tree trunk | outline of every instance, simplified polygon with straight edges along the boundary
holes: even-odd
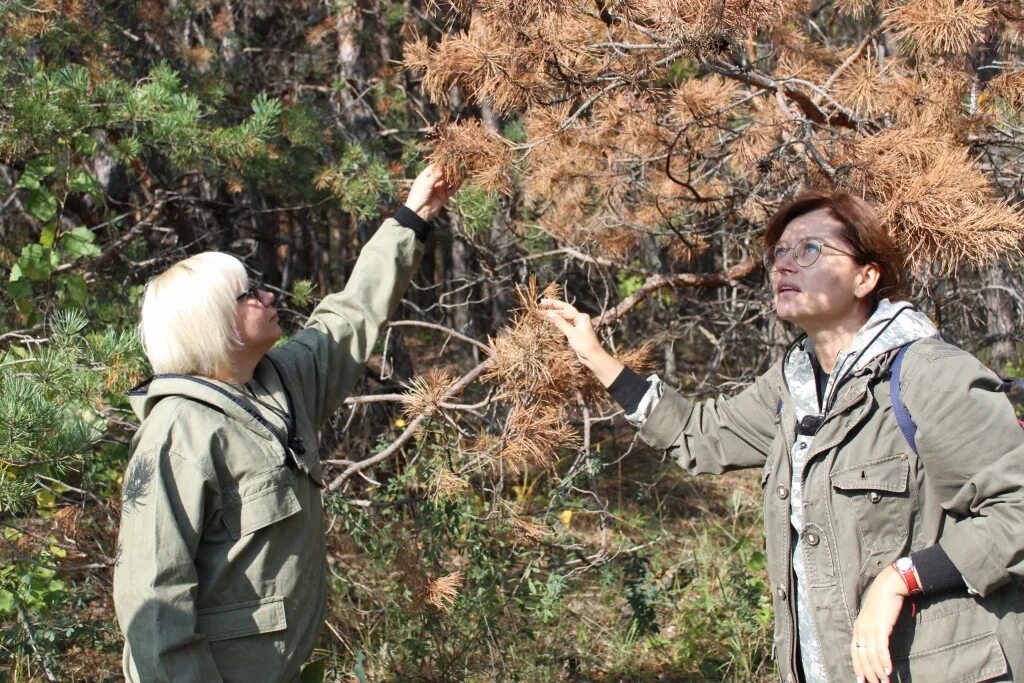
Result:
[[[984,291],[985,309],[988,336],[991,340],[989,365],[997,372],[1002,372],[1008,363],[1017,360],[1017,352],[1014,340],[1015,320],[1014,301],[1010,291],[1010,284],[1004,270],[1005,262],[991,264],[983,273],[985,287]]]

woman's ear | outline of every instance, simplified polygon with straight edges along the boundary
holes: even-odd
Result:
[[[875,290],[880,282],[881,274],[881,270],[878,264],[874,263],[870,263],[865,265],[861,266],[856,280],[854,294],[859,299],[863,299],[870,296]]]

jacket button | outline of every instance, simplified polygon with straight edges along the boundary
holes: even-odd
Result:
[[[780,585],[776,590],[776,594],[779,600],[785,601],[787,598],[787,591],[785,587]]]
[[[789,493],[788,489],[785,486],[781,485],[777,487],[776,492],[777,496],[781,499],[785,499],[788,497]]]
[[[814,533],[807,533],[805,536],[805,540],[809,545],[813,546],[817,546],[820,540],[818,535]]]
[[[801,442],[799,446],[799,449],[802,450],[806,449],[808,445],[806,442]]]
[[[869,500],[872,504],[877,504],[881,499],[881,495],[876,491],[870,491],[868,496]]]

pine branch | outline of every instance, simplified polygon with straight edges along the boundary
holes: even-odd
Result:
[[[720,273],[700,274],[660,274],[648,278],[640,288],[612,309],[592,317],[595,328],[612,324],[655,291],[668,287],[676,288],[688,287],[716,288],[730,285],[752,273],[760,264],[759,259],[749,258]]]
[[[425,416],[419,416],[410,422],[402,433],[386,448],[375,455],[350,465],[339,475],[333,479],[327,487],[327,491],[335,491],[345,484],[350,478],[371,466],[388,459],[400,450],[417,432],[421,423],[427,419]],[[444,399],[450,398],[459,394],[489,369],[493,363],[493,359],[486,359],[460,378],[445,394]]]

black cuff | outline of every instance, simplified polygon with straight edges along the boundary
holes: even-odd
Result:
[[[645,379],[626,365],[621,372],[607,389],[612,398],[624,409],[627,415],[636,412],[643,397],[651,386]]]
[[[396,212],[394,216],[395,220],[405,227],[412,229],[416,236],[421,242],[425,242],[429,233],[432,229],[432,225],[423,219],[411,209],[406,206],[402,206]]]
[[[940,545],[936,544],[928,548],[911,554],[910,557],[914,564],[921,582],[921,587],[925,595],[929,595],[954,590],[962,590],[967,587],[962,575],[953,563],[946,552]]]

